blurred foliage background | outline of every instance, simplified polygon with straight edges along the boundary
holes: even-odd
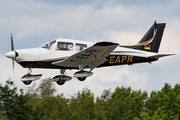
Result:
[[[165,83],[164,87],[159,91],[153,91],[148,95],[147,91],[136,90],[132,90],[131,87],[126,88],[122,86],[121,88],[117,87],[113,93],[110,89],[102,91],[102,95],[95,98],[94,94],[88,88],[84,88],[80,91],[72,96],[66,98],[61,94],[56,94],[56,90],[53,82],[51,78],[45,79],[40,81],[42,82],[37,86],[35,83],[32,87],[27,87],[25,90],[23,89],[18,90],[13,81],[7,80],[5,85],[0,84],[0,120],[180,120],[180,84],[176,84],[173,89],[170,84]]]

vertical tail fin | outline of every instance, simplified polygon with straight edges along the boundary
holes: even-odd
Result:
[[[125,46],[127,47],[135,49],[147,51],[152,52],[156,52],[156,53],[158,52],[162,37],[164,30],[166,24],[164,23],[156,23],[156,20],[155,22],[143,37],[136,45],[130,46]]]

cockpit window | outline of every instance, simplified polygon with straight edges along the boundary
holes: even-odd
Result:
[[[57,40],[52,40],[54,41],[51,41],[41,46],[41,48],[43,48],[51,50],[53,47],[56,41]]]
[[[73,43],[67,42],[58,42],[56,48],[57,51],[73,51],[74,47]]]
[[[87,49],[87,45],[85,44],[76,43],[76,51],[80,51],[85,49],[86,47]]]

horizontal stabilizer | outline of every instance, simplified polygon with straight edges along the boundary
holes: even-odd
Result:
[[[146,58],[153,58],[158,59],[162,57],[174,55],[176,54],[157,54],[155,55],[149,56]]]

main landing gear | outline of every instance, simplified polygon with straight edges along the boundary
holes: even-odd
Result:
[[[65,82],[69,81],[73,78],[71,77],[66,75],[65,73],[65,69],[60,69],[60,75],[55,76],[54,78],[53,76],[53,81],[57,83],[58,85],[62,85],[66,83]],[[81,70],[75,73],[74,74],[73,76],[79,80],[80,81],[84,81],[85,79],[93,74],[91,71],[87,71]]]
[[[28,74],[24,75],[21,79],[22,82],[26,85],[32,84],[31,83],[31,82],[37,80],[41,78],[42,74],[38,74],[34,75],[30,74],[32,73],[32,71],[29,67]]]
[[[81,70],[73,74],[75,75],[72,75],[80,81],[84,81],[85,79],[93,74],[91,71],[92,71],[92,68],[89,72],[87,71],[82,70],[84,69],[84,64],[79,64],[79,70]]]
[[[83,81],[88,77],[92,75],[93,74],[90,70],[89,72],[87,71],[81,70],[83,71],[79,71],[75,73],[74,72],[74,77],[78,79],[79,81]]]
[[[69,81],[73,78],[69,76],[66,76],[65,73],[65,69],[60,69],[60,71],[61,75],[58,75],[53,78],[53,81],[57,83],[58,85],[62,85],[67,81]]]

